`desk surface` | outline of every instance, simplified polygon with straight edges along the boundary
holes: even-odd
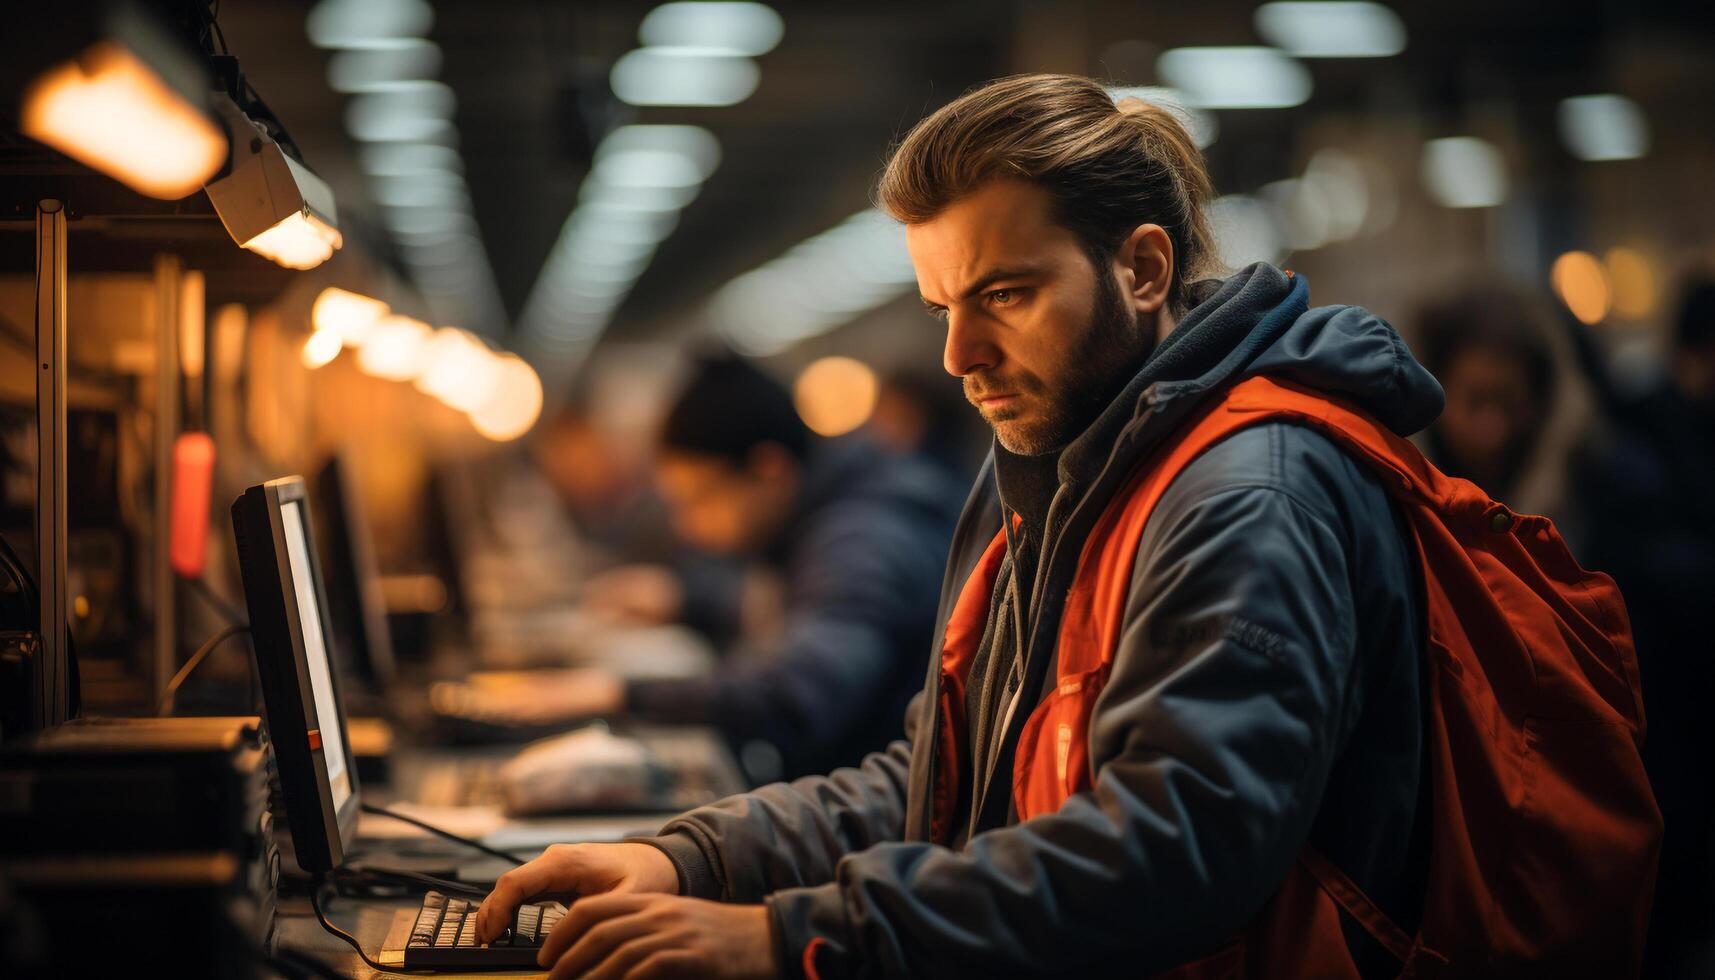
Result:
[[[652,833],[673,816],[673,812],[560,816],[524,819],[506,818],[497,807],[430,808],[396,803],[390,804],[451,831],[481,838],[487,843],[530,858],[553,843],[617,841],[632,836]],[[348,861],[355,864],[417,868],[438,862],[455,868],[462,879],[476,881],[493,879],[507,868],[500,860],[482,857],[399,821],[365,815]],[[307,897],[297,896],[281,900],[277,932],[281,947],[321,960],[348,977],[361,978],[421,975],[375,972],[341,941],[325,931],[316,920]],[[355,936],[370,956],[376,959],[398,910],[417,908],[420,896],[393,898],[331,898],[328,904],[329,919]],[[408,788],[418,765],[454,754],[494,759],[517,751],[486,747],[460,750],[401,746],[393,752],[394,771],[401,790]],[[729,769],[724,778],[738,779],[736,769],[719,738],[704,728],[656,733],[686,750],[706,753]],[[385,787],[365,787],[365,795],[382,802],[395,796]],[[471,975],[529,977],[534,975],[516,970],[490,974],[436,974],[443,977]]]

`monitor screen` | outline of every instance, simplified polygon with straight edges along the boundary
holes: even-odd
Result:
[[[342,739],[343,723],[333,681],[322,616],[317,598],[302,507],[298,501],[283,502],[280,509],[299,620],[302,627],[306,661],[317,715],[320,720],[323,752],[334,809],[342,807],[351,794],[351,780],[346,768],[346,754]]]

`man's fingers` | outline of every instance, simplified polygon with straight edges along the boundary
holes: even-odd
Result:
[[[491,942],[511,926],[517,909],[526,900],[550,890],[554,887],[554,867],[547,858],[539,858],[504,874],[497,880],[494,890],[482,901],[477,914],[477,939],[485,943]]]
[[[640,893],[606,893],[577,899],[544,941],[538,957],[538,964],[550,965],[561,959],[585,937],[616,917],[629,916],[642,910],[656,897]]]
[[[588,935],[593,938],[599,930],[625,923],[642,923],[640,931],[623,936],[598,960],[579,966],[582,961],[569,956],[562,959],[549,976],[549,980],[568,980],[580,976],[585,980],[618,980],[654,953],[672,946],[676,941],[675,937],[655,932],[642,915],[631,915],[610,921]]]

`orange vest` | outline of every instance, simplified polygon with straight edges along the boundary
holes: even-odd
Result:
[[[1179,436],[1142,464],[1091,529],[1061,616],[1054,687],[1026,721],[1017,745],[1011,785],[1020,819],[1050,813],[1095,782],[1087,741],[1092,711],[1112,668],[1140,540],[1153,508],[1179,472],[1208,447],[1247,425],[1283,420],[1317,429],[1377,474],[1408,520],[1424,575],[1427,625],[1426,730],[1431,755],[1432,848],[1423,920],[1415,937],[1400,930],[1342,873],[1309,847],[1254,922],[1218,952],[1166,974],[1184,980],[1217,976],[1356,978],[1338,914],[1343,909],[1403,963],[1401,975],[1630,976],[1638,973],[1662,824],[1638,754],[1645,727],[1636,661],[1623,602],[1611,578],[1579,568],[1548,519],[1514,514],[1470,483],[1441,474],[1409,443],[1356,409],[1287,382],[1257,377],[1242,381],[1184,425]],[[943,637],[937,768],[932,777],[931,840],[948,842],[962,774],[968,766],[964,690],[1006,544],[997,534],[958,596]]]

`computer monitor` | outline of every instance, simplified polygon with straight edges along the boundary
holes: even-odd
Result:
[[[330,617],[328,630],[347,667],[368,685],[372,693],[384,695],[394,678],[395,660],[372,542],[352,464],[343,454],[336,454],[325,463],[312,482],[316,514],[316,535],[325,563]]]
[[[307,872],[323,872],[338,866],[355,833],[359,807],[356,771],[350,748],[326,622],[327,601],[312,537],[305,483],[301,477],[287,477],[247,489],[232,505],[232,515],[267,721],[298,861]]]

